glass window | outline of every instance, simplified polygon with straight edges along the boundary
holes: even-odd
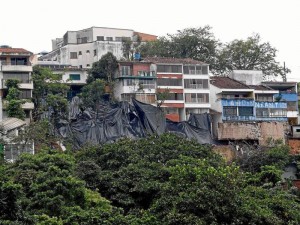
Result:
[[[121,66],[121,75],[123,76],[127,76],[131,75],[131,70],[130,66]]]
[[[104,36],[97,36],[97,41],[104,41]]]
[[[256,116],[259,117],[269,117],[269,112],[267,108],[257,108],[256,111]]]
[[[106,41],[113,41],[113,37],[106,37]]]
[[[70,59],[77,59],[77,52],[70,52]]]
[[[168,73],[182,73],[182,66],[180,65],[157,65],[157,72]]]
[[[69,79],[72,80],[80,80],[80,74],[69,74]]]
[[[238,108],[239,110],[239,116],[253,116],[253,107],[240,107]]]
[[[161,79],[157,79],[157,85],[160,86],[182,86],[182,79],[178,79],[166,78],[159,78]]]
[[[224,116],[237,116],[237,107],[225,106],[223,108],[223,112]]]

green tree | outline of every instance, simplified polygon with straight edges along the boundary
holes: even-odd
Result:
[[[118,67],[118,63],[116,57],[110,52],[106,53],[108,54],[103,55],[99,61],[95,62],[92,64],[92,68],[88,71],[88,75],[87,82],[88,84],[96,80],[97,79],[102,79],[108,83],[111,83],[113,79],[113,77]]]
[[[224,45],[218,55],[218,59],[214,73],[225,74],[233,70],[263,70],[264,75],[271,76],[283,76],[290,71],[290,70],[282,66],[276,61],[276,57],[277,49],[271,46],[270,42],[262,42],[260,35],[256,34],[249,37],[245,40],[234,40]]]
[[[141,39],[140,36],[137,36],[137,39],[134,41],[129,38],[123,37],[122,40],[122,45],[123,57],[127,60],[133,60],[134,54],[137,50],[138,52],[138,47],[139,47],[141,43]]]
[[[97,79],[92,82],[88,84],[83,87],[82,92],[80,96],[82,100],[82,107],[85,108],[91,107],[96,113],[98,116],[98,112],[103,109],[100,108],[101,104],[104,100],[105,88],[105,81],[100,79]]]
[[[24,120],[25,118],[25,113],[23,109],[22,108],[22,104],[23,104],[27,101],[20,99],[20,95],[21,93],[19,89],[18,88],[20,81],[15,79],[9,79],[6,81],[6,85],[8,89],[8,93],[6,97],[7,102],[8,100],[7,110],[6,108],[9,117],[15,117]]]
[[[143,57],[150,56],[170,57],[181,58],[190,58],[208,63],[213,67],[215,64],[217,54],[217,50],[220,45],[219,41],[215,39],[214,35],[211,31],[211,26],[203,26],[205,27],[193,28],[188,28],[178,31],[174,34],[169,34],[165,37],[161,37],[156,41],[143,44],[140,47],[140,52]]]
[[[52,111],[52,119],[56,120],[59,118],[66,118],[67,114],[67,100],[66,98],[69,87],[68,85],[61,82],[62,78],[60,74],[54,74],[49,68],[45,68],[38,66],[34,66],[33,71],[32,78],[34,86],[33,95],[33,101],[35,105],[35,110],[34,108],[33,116],[34,120],[40,119],[40,115],[49,110],[49,107]]]

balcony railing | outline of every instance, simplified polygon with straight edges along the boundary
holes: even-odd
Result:
[[[287,108],[287,103],[285,102],[255,102],[255,107],[258,108]]]
[[[1,62],[0,67],[0,71],[19,71],[28,72],[32,72],[32,67],[29,63],[25,64],[19,64],[15,65],[17,64],[5,63]]]
[[[253,99],[252,100],[248,99],[223,99],[221,100],[222,106],[254,106],[255,103]]]
[[[139,71],[138,74],[133,74],[117,73],[116,76],[118,78],[156,78],[156,74],[155,71]]]
[[[27,79],[24,79],[20,80],[20,81],[19,85],[18,85],[20,89],[33,89],[33,82]],[[2,83],[1,86],[3,89],[7,88],[6,83],[6,81],[9,79],[2,79],[1,82]]]

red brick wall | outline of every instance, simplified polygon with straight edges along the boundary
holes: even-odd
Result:
[[[138,75],[138,71],[150,71],[150,64],[133,64],[133,75]]]

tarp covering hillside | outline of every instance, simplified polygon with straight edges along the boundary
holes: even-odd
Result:
[[[145,137],[147,135],[155,134],[159,135],[165,132],[171,132],[189,139],[193,139],[202,144],[212,144],[213,142],[210,132],[210,122],[208,116],[198,117],[196,114],[191,121],[177,122],[173,122],[166,119],[162,111],[158,108],[148,104],[143,103],[133,99],[133,106],[127,102],[121,102],[115,105],[103,104],[102,110],[98,112],[94,112],[90,110],[81,111],[78,107],[78,99],[73,99],[70,110],[71,114],[70,118],[70,122],[66,121],[61,121],[60,126],[58,130],[60,135],[65,138],[70,139],[75,146],[82,146],[85,144],[98,144],[110,142],[113,142],[119,138],[126,137],[133,139]],[[209,120],[207,121],[200,121],[202,120]]]

